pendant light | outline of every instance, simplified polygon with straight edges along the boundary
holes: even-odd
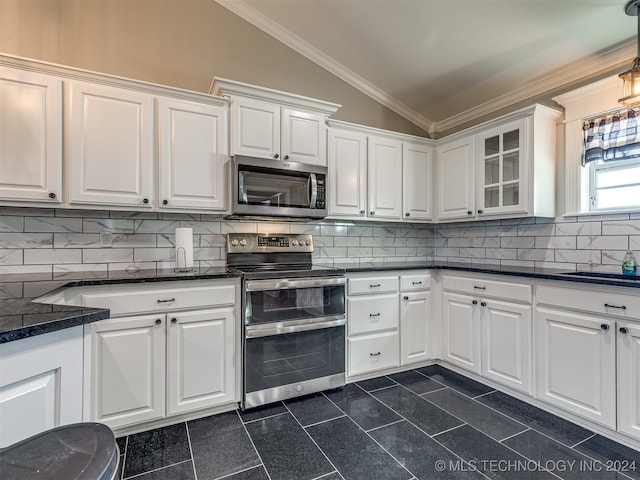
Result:
[[[623,81],[623,97],[618,100],[621,104],[630,107],[640,105],[640,17],[638,12],[640,5],[640,0],[629,0],[625,6],[625,13],[630,16],[638,16],[637,55],[632,64],[629,70],[618,75]]]

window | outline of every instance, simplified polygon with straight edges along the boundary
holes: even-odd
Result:
[[[589,193],[589,211],[598,211],[635,208],[640,207],[640,113],[630,109],[624,109],[608,115],[583,122],[582,163],[584,169],[583,176],[588,176]]]

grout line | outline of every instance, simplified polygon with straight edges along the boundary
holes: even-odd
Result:
[[[532,430],[529,426],[528,428],[525,428],[525,430],[518,432],[506,437],[501,440],[498,440],[499,443],[505,442],[506,441],[517,436],[526,432]]]
[[[407,420],[403,417],[401,417],[401,419],[387,424],[378,426],[370,429],[368,430],[366,430],[362,429],[366,432],[369,433],[377,430],[383,428],[400,423],[401,423]]]
[[[190,454],[192,462],[192,464],[194,475],[194,479],[197,480],[197,472],[195,466],[195,458],[193,452],[188,424],[188,422],[184,422],[186,430],[189,449]]]
[[[243,473],[262,467],[265,471],[266,469],[263,464],[262,464],[254,466],[250,467],[237,471],[228,474],[221,477],[218,477],[214,480],[222,480],[231,477],[240,473]]]
[[[263,417],[246,421],[243,421],[241,417],[240,416],[241,421],[244,425],[272,418],[285,414],[290,413],[286,411],[285,412],[281,412],[270,415]]]
[[[592,434],[594,435],[588,436],[588,437],[584,439],[579,442],[578,442],[569,448],[574,448],[592,438],[596,436],[598,434],[594,433]]]
[[[493,390],[489,392],[472,397],[469,398],[472,398],[473,400],[477,400],[479,398],[490,395],[496,392],[497,390],[493,389],[495,390]]]
[[[435,439],[435,437],[440,435],[457,429],[468,425],[470,425],[465,422],[464,423],[442,431],[431,435],[427,434],[430,437]],[[422,429],[419,430],[423,431],[426,434]],[[416,426],[416,428],[420,428],[418,427]]]
[[[163,466],[155,469],[150,470],[128,477],[123,477],[127,480],[132,479],[139,478],[150,473],[161,471],[174,466],[182,464],[193,460],[190,459],[168,465]]]
[[[346,414],[342,414],[331,418],[303,426],[299,421],[298,423],[304,428],[312,427],[318,425],[320,425],[327,422],[346,416]],[[295,417],[295,415],[291,414]]]
[[[426,392],[418,394],[419,396],[423,397],[432,393],[441,391],[445,390],[450,389],[449,387],[445,386],[442,387],[444,388],[440,388]],[[416,393],[415,391],[414,393]]]
[[[235,410],[236,414],[239,418],[240,422],[244,429],[246,434],[250,441],[259,460],[267,476],[268,480],[272,480],[270,475],[258,450],[256,447],[254,442],[246,427],[245,423],[243,422],[239,412],[238,410]]]

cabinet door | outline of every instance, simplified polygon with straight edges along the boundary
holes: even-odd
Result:
[[[172,415],[221,404],[237,401],[235,397],[235,321],[234,308],[225,308],[168,314],[167,367],[167,414]]]
[[[327,166],[327,137],[326,116],[319,114],[286,108],[282,108],[281,157],[285,160],[323,166]]]
[[[521,391],[531,394],[532,344],[531,327],[532,307],[494,300],[482,300],[480,304],[482,315],[482,335],[483,339],[482,352],[482,375],[486,377]]]
[[[402,214],[402,143],[395,140],[370,136],[368,137],[368,215],[375,218],[387,218],[400,219]]]
[[[471,219],[475,218],[475,136],[470,136],[438,147],[436,152],[437,172],[437,198],[438,220],[446,220],[467,218]]]
[[[365,217],[366,213],[367,175],[367,135],[330,128],[328,134],[328,172],[329,176],[328,193],[329,202],[328,207],[329,216]]]
[[[403,143],[403,157],[402,161],[403,167],[403,219],[409,221],[431,221],[433,216],[432,209],[432,196],[433,192],[431,186],[433,185],[432,164],[432,149],[427,146],[415,144]]]
[[[6,200],[31,201],[60,203],[62,196],[61,180],[62,174],[62,81],[52,76],[4,67],[0,67],[0,199]]]
[[[402,365],[428,360],[430,357],[429,345],[430,339],[427,329],[429,312],[431,307],[430,292],[421,292],[401,293],[400,312],[400,361]]]
[[[483,216],[510,213],[519,213],[527,211],[527,171],[526,167],[527,155],[526,120],[524,119],[478,134],[478,174],[477,197],[478,214]]]
[[[97,322],[92,327],[92,420],[104,423],[113,428],[163,417],[165,412],[165,314],[128,317]]]
[[[141,207],[151,207],[154,165],[154,138],[153,97],[147,94],[95,84],[79,82],[70,82],[69,133],[69,203]]]
[[[83,326],[74,327],[6,343],[0,345],[0,449],[16,442],[57,426],[80,422],[83,420]]]
[[[536,358],[537,365],[536,384],[537,396],[541,399],[610,428],[615,428],[616,388],[615,353],[615,340],[614,323],[606,320],[565,311],[536,308]]]
[[[159,110],[159,178],[160,192],[158,198],[160,207],[217,210],[224,210],[226,206],[226,194],[227,180],[225,175],[227,122],[227,109],[222,106],[209,105],[161,97],[158,102]]]
[[[617,380],[618,420],[618,430],[634,437],[640,439],[640,326],[632,324],[623,323],[618,325],[617,344],[618,376]]]
[[[244,155],[263,158],[279,158],[280,146],[281,106],[272,103],[248,98],[234,96],[231,101],[231,155]]]
[[[443,352],[444,360],[450,363],[479,374],[481,373],[481,325],[478,310],[478,305],[474,303],[473,296],[444,292],[442,298],[443,340]]]

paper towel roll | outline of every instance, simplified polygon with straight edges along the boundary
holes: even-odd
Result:
[[[193,268],[193,239],[192,228],[175,228],[176,267],[178,269],[189,269]]]

